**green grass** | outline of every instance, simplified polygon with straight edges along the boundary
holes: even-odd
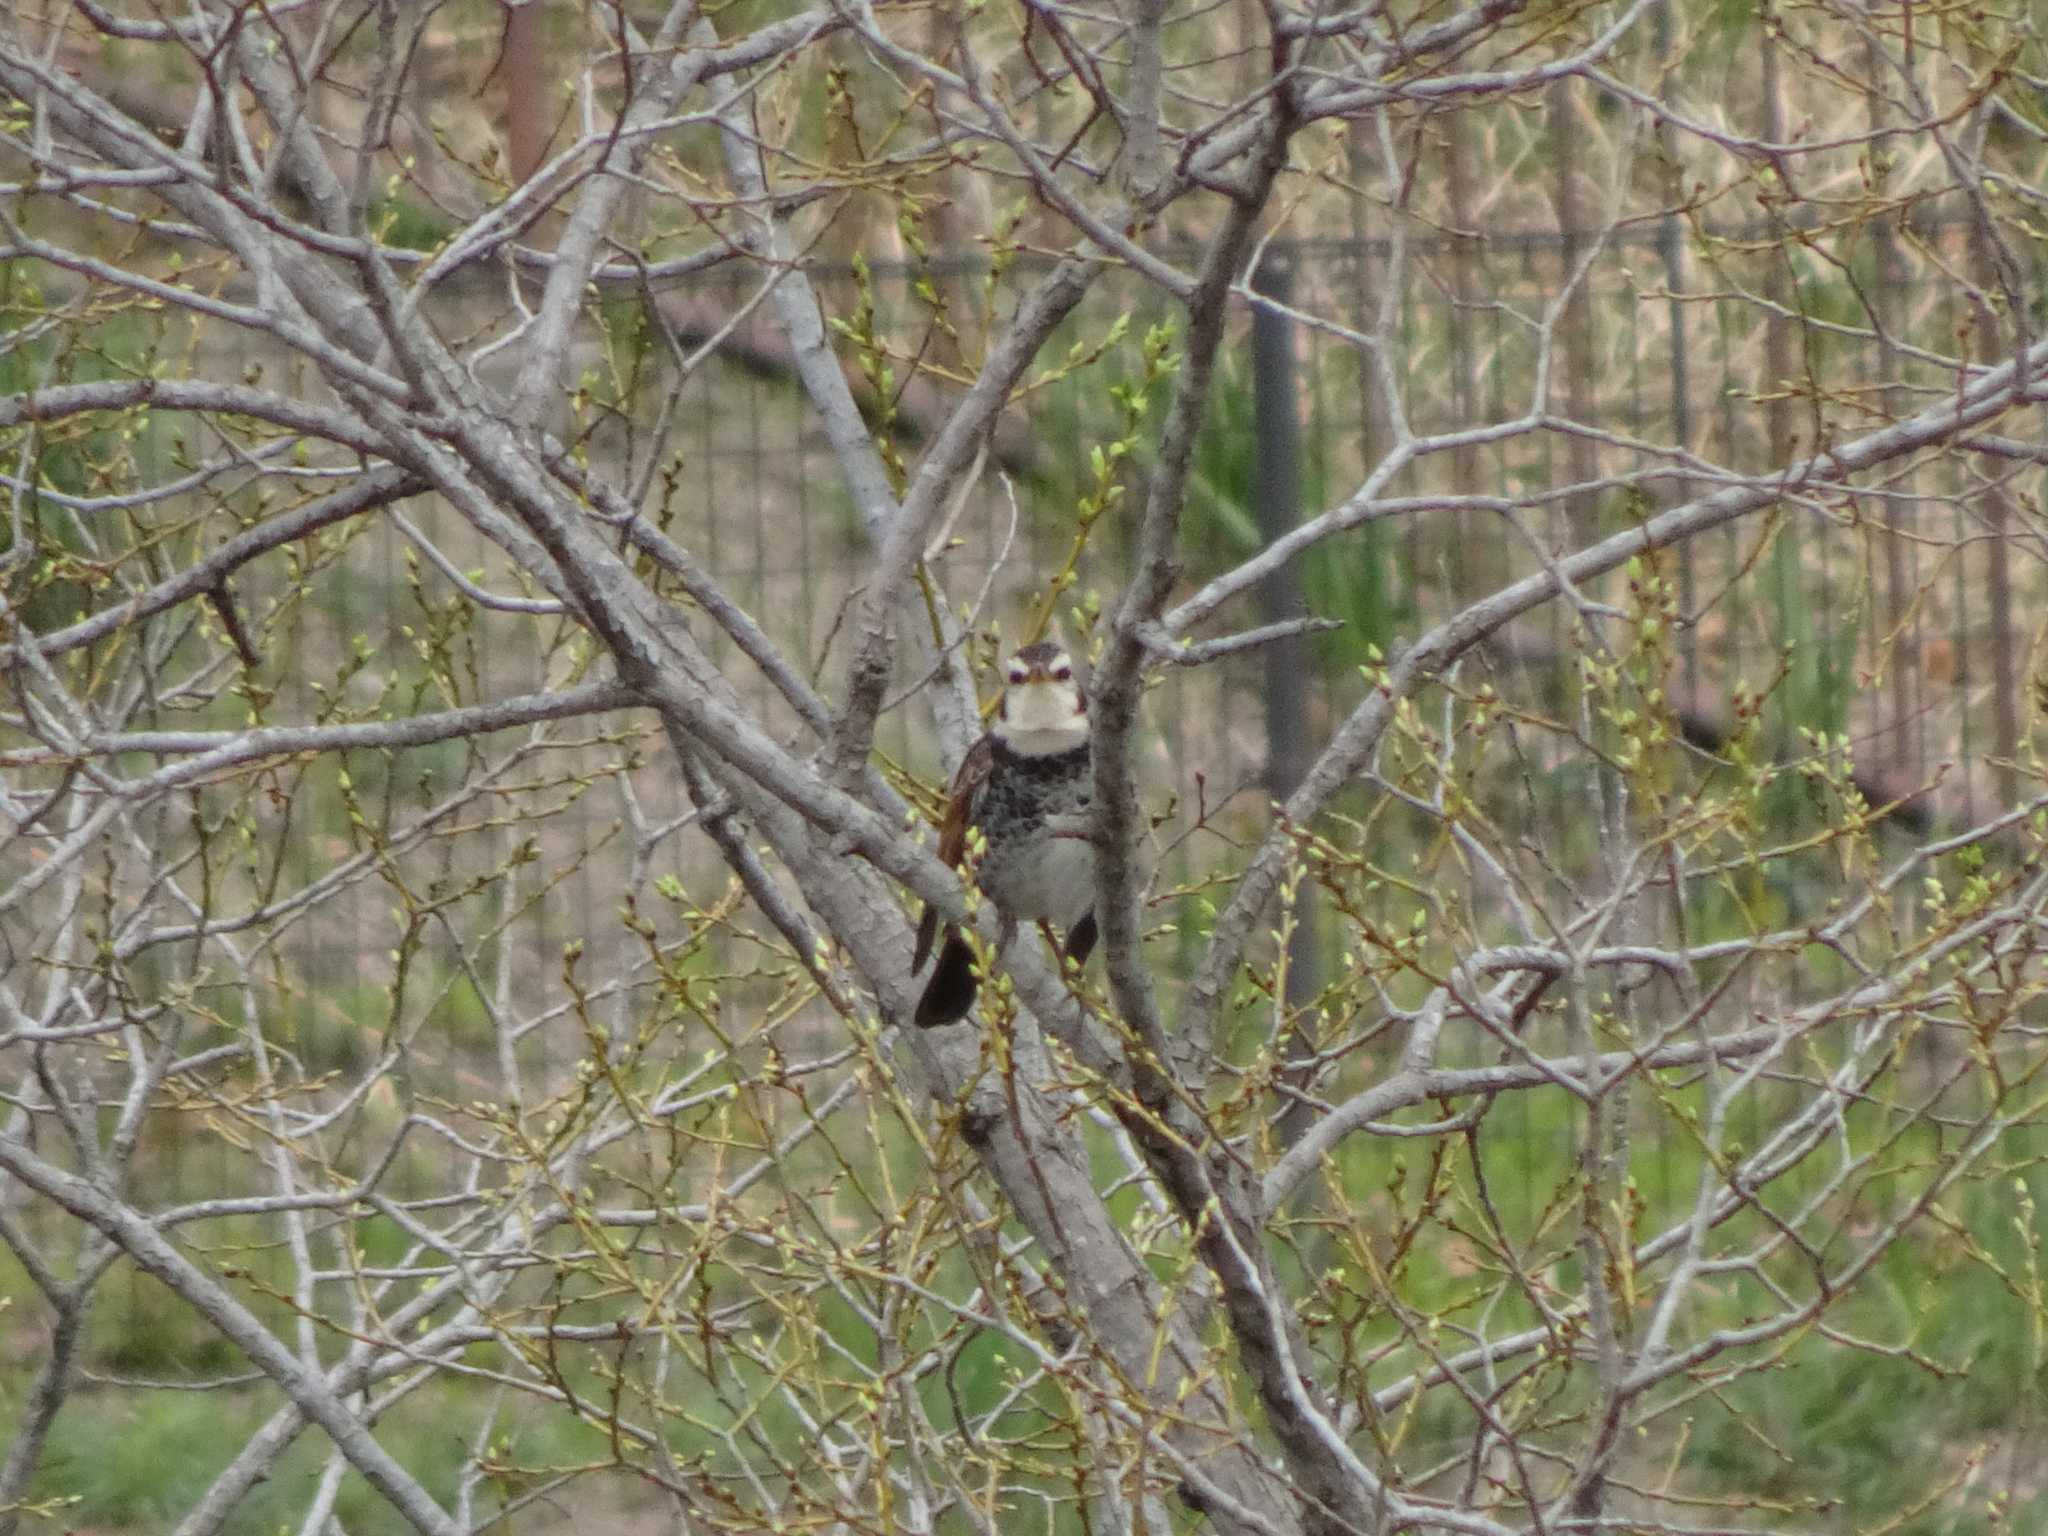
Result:
[[[1869,1279],[1826,1311],[1826,1326],[1875,1347],[1860,1350],[1809,1328],[1749,1359],[1777,1362],[1740,1376],[1664,1417],[1628,1464],[1633,1472],[1671,1464],[1675,1488],[1694,1497],[1735,1502],[1753,1495],[1779,1501],[1821,1530],[1867,1530],[1910,1510],[1981,1450],[2036,1443],[2048,1419],[2040,1302],[2025,1294],[2027,1253],[2012,1182],[2023,1178],[2038,1208],[2048,1202],[2048,1169],[2037,1165],[1963,1186],[1945,1208],[1966,1240],[1927,1223],[1886,1253]],[[1403,1308],[1450,1322],[1476,1323],[1475,1301],[1498,1282],[1457,1228],[1480,1231],[1471,1161],[1461,1148],[1448,1161],[1448,1186],[1430,1215],[1424,1211],[1428,1159],[1421,1145],[1356,1136],[1338,1153],[1336,1210],[1350,1212],[1358,1238],[1298,1245],[1298,1265],[1317,1272],[1348,1262],[1347,1284],[1371,1296],[1354,1253],[1361,1240],[1385,1263],[1393,1234],[1419,1218],[1425,1229],[1392,1273]],[[1522,1094],[1495,1108],[1482,1140],[1488,1194],[1519,1249],[1553,1206],[1564,1205],[1565,1221],[1524,1253],[1547,1253],[1558,1286],[1573,1284],[1574,1118],[1559,1094]],[[1659,1231],[1689,1205],[1698,1162],[1639,1102],[1632,1182],[1646,1206],[1636,1237]],[[1764,1317],[1775,1309],[1761,1285],[1722,1277],[1701,1283],[1679,1329],[1679,1340]],[[1838,1214],[1840,1231],[1825,1256],[1835,1266],[1907,1196],[1897,1180],[1874,1180]],[[1947,1500],[1897,1527],[1910,1536],[1997,1529],[1980,1498]],[[1470,1440],[1473,1422],[1459,1399],[1446,1395],[1407,1432],[1448,1456]],[[1356,1350],[1397,1345],[1404,1333],[1382,1307],[1365,1305],[1354,1316]],[[2022,1481],[2005,1530],[2048,1529],[2048,1489]],[[1780,1181],[1764,1197],[1779,1211],[1791,1210],[1831,1169],[1815,1165]],[[1513,1289],[1486,1316],[1497,1332],[1533,1325],[1534,1312]],[[1898,1163],[1933,1156],[1937,1134],[1924,1126],[1894,1150]],[[1800,1288],[1809,1271],[1794,1254],[1776,1264],[1778,1282]],[[1420,1357],[1398,1348],[1374,1384],[1405,1374]],[[1740,1217],[1723,1238],[1763,1236],[1761,1224]],[[1859,1144],[1882,1129],[1875,1111],[1860,1118]],[[2029,1151],[2037,1132],[2012,1137],[2012,1156]]]

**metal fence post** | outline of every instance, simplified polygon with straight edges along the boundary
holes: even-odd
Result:
[[[1254,407],[1253,508],[1263,543],[1270,544],[1299,524],[1302,492],[1299,398],[1293,320],[1270,306],[1255,304],[1251,337]],[[1304,638],[1296,635],[1264,646],[1264,701],[1267,749],[1265,786],[1276,799],[1291,794],[1307,770],[1311,749],[1306,712],[1310,660]],[[1322,981],[1312,891],[1305,883],[1296,896],[1295,927],[1289,945],[1285,1001],[1290,1008],[1305,1006],[1320,990]],[[1278,568],[1260,584],[1260,604],[1267,622],[1300,617],[1307,611],[1299,562],[1289,561]],[[1293,280],[1292,254],[1269,248],[1252,278],[1253,292],[1285,306],[1292,300]],[[1291,1103],[1278,1118],[1275,1132],[1283,1145],[1295,1139],[1307,1123],[1308,1105]],[[1316,1044],[1308,1030],[1296,1026],[1286,1046],[1291,1058],[1312,1055]]]

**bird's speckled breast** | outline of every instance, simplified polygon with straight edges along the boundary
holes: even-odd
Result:
[[[1075,836],[1053,837],[1047,829],[1048,818],[1074,816],[1091,804],[1092,758],[1087,743],[1058,754],[1030,755],[1013,752],[999,738],[992,743],[995,759],[977,805],[975,820],[988,844],[978,875],[982,890],[1012,917],[1071,925],[1090,907],[1093,891],[1092,853],[1087,841]]]

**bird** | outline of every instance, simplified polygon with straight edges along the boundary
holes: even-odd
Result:
[[[1030,919],[1064,928],[1063,955],[1077,965],[1085,963],[1097,939],[1092,851],[1082,819],[1091,801],[1093,770],[1086,696],[1068,651],[1055,641],[1039,641],[1020,648],[1008,659],[1004,691],[993,725],[968,751],[952,781],[937,854],[954,867],[964,858],[970,829],[978,830],[986,846],[975,878],[1002,918],[1002,941],[1007,943],[1018,920]],[[913,1016],[920,1028],[955,1023],[971,1010],[977,991],[972,952],[954,925],[946,924],[938,959]],[[940,926],[937,910],[928,906],[919,925],[912,975],[922,971]]]

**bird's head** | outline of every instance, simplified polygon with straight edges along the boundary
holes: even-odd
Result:
[[[1085,698],[1072,660],[1064,647],[1049,641],[1023,646],[1007,661],[1005,689],[995,726],[996,733],[1011,750],[1028,755],[1042,755],[1068,751],[1087,740],[1088,726]]]

